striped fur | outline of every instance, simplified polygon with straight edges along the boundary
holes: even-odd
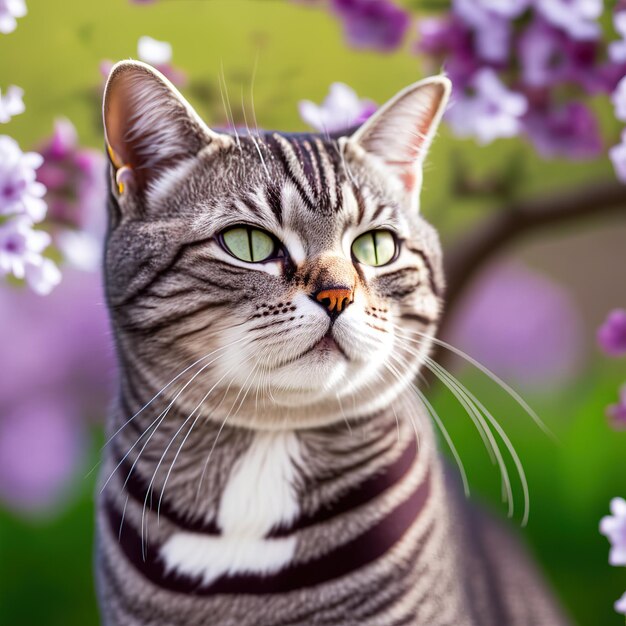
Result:
[[[440,78],[406,91],[350,139],[271,133],[236,137],[209,132],[166,80],[142,64],[124,63],[114,69],[105,100],[105,125],[112,158],[109,230],[105,263],[107,294],[121,371],[119,394],[108,420],[108,437],[98,496],[97,574],[100,605],[105,626],[174,625],[273,625],[556,626],[565,624],[517,542],[493,520],[469,507],[443,469],[429,418],[410,387],[431,344],[426,339],[417,347],[405,339],[435,333],[444,289],[437,236],[416,209],[421,163],[445,101],[446,83]],[[289,252],[281,258],[255,265],[233,258],[220,244],[219,233],[228,226],[243,223],[269,230]],[[368,267],[354,261],[349,251],[354,238],[376,227],[394,231],[400,243],[397,257],[387,267]],[[354,300],[338,317],[331,317],[311,296],[322,288],[354,285]],[[410,118],[414,107],[417,130],[392,139],[393,155],[381,152],[389,131]],[[125,165],[131,173],[126,189],[115,185],[115,171]]]

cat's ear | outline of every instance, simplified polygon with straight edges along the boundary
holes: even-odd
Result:
[[[451,82],[444,76],[436,76],[421,81],[406,88],[385,104],[348,139],[348,144],[359,146],[365,152],[378,158],[395,174],[404,191],[414,198],[420,190],[422,164],[447,104],[451,89]]]
[[[212,142],[217,141],[226,144],[231,139],[226,135],[220,135],[209,129],[175,87],[158,71],[146,64],[135,61],[122,61],[113,67],[106,83],[103,106],[103,120],[108,152],[121,190],[126,186],[129,192],[142,191],[166,169],[196,154]]]

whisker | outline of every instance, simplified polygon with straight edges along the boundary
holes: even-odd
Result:
[[[241,88],[241,103],[245,126],[247,131],[248,136],[253,143],[256,149],[260,159],[268,180],[270,179],[270,174],[260,148],[253,134],[250,130],[247,119],[246,110],[244,100],[243,85]],[[257,133],[258,135],[258,128]]]
[[[196,492],[196,502],[199,497],[201,487],[207,468],[220,436],[225,426],[235,404],[238,400],[242,390],[247,384],[250,377],[255,370],[258,364],[258,360],[255,365],[244,382],[233,403],[229,412],[224,419],[221,424],[205,461]],[[247,362],[252,357],[248,357]],[[227,394],[230,384],[226,392]]]
[[[410,330],[414,333],[428,339],[459,356],[477,368],[510,395],[516,402],[533,420],[540,429],[556,443],[558,439],[525,400],[521,396],[518,392],[491,370],[487,367],[460,349],[447,342],[421,332],[417,330]],[[419,342],[415,339],[410,337],[404,336],[404,338],[415,343]],[[398,331],[405,332],[401,327],[396,326]]]
[[[449,433],[442,420],[433,406],[420,389],[410,384],[408,389],[415,394],[418,400],[425,408],[434,422],[438,427],[448,446],[458,467],[466,497],[470,497],[470,490],[466,470],[456,447]],[[399,374],[391,368],[391,373],[400,379]],[[386,368],[390,368],[390,364],[385,363]]]
[[[476,396],[457,380],[458,385],[478,407],[494,428],[504,443],[512,458],[518,472],[523,491],[524,505],[524,512],[522,520],[522,526],[526,526],[528,522],[530,507],[530,501],[528,485],[524,469],[521,460],[514,447],[510,439],[492,414]],[[449,378],[453,376],[440,365],[432,361],[436,368]]]
[[[241,150],[241,145],[239,135],[235,123],[230,102],[228,91],[226,84],[223,62],[223,60],[220,60],[220,68],[219,81],[220,92],[228,123],[232,128],[235,135],[238,148]]]
[[[162,487],[157,507],[157,522],[159,524],[161,504],[167,483],[180,453],[197,422],[202,415],[198,412],[198,414],[192,423],[188,431],[185,435],[171,463]],[[186,423],[201,407],[215,389],[222,381],[236,366],[233,366],[213,385],[200,401],[172,438],[172,442],[174,441]],[[158,465],[155,471],[155,476],[158,469]],[[165,455],[167,452],[167,448],[164,453]]]
[[[514,513],[514,503],[510,479],[507,468],[497,443],[482,414],[476,409],[476,405],[470,402],[463,386],[457,381],[448,376],[439,369],[437,364],[428,357],[426,355],[424,365],[438,377],[464,407],[480,433],[482,428],[487,436],[492,449],[495,454],[500,472],[503,488],[503,499],[508,505],[508,516],[512,517]]]
[[[201,367],[199,371],[194,374],[190,380],[181,387],[164,411],[147,427],[125,454],[113,470],[105,482],[100,491],[102,493],[119,468],[152,425],[158,421],[157,426],[149,436],[138,456],[135,460],[124,484],[126,485],[130,476],[144,449],[169,412],[176,401],[189,385],[204,371],[221,356],[219,355]],[[228,349],[246,339],[245,336],[239,339],[213,351],[211,355]]]

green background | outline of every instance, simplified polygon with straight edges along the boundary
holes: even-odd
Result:
[[[192,83],[183,91],[211,125],[225,124],[217,82],[222,68],[236,115],[243,99],[249,105],[252,74],[257,65],[253,94],[259,126],[288,130],[303,129],[297,113],[297,101],[304,97],[320,102],[332,81],[346,81],[361,95],[382,102],[402,87],[424,76],[424,66],[408,47],[391,55],[356,52],[345,47],[339,24],[324,11],[286,2],[259,0],[169,0],[142,6],[122,0],[94,1],[28,0],[29,14],[12,34],[0,36],[0,85],[16,84],[24,88],[27,111],[1,130],[16,137],[23,149],[35,146],[41,137],[50,135],[54,118],[65,115],[77,125],[83,145],[102,146],[99,106],[101,79],[98,67],[102,60],[135,57],[137,40],[142,34],[173,43],[175,65],[187,72]],[[463,369],[459,376],[502,422],[524,462],[531,489],[531,523],[523,531],[567,608],[581,626],[608,626],[624,623],[611,606],[626,588],[626,569],[608,567],[608,543],[597,531],[612,496],[626,496],[626,435],[610,431],[603,416],[606,404],[615,401],[617,387],[625,380],[624,362],[611,361],[592,351],[580,378],[562,388],[524,394],[560,440],[554,445],[495,385],[474,371]],[[85,477],[98,458],[99,428],[94,428],[92,448],[71,492],[56,510],[36,519],[25,519],[0,508],[0,625],[88,626],[98,624],[92,578],[93,475]],[[452,196],[453,165],[461,159],[473,176],[500,176],[514,168],[513,195],[525,196],[613,175],[607,159],[578,164],[540,161],[522,141],[501,141],[486,148],[453,139],[444,127],[433,150],[426,175],[423,202],[425,213],[440,227],[448,246],[465,227],[498,204],[491,197],[461,198]],[[474,494],[501,512],[498,477],[468,419],[452,398],[435,387],[429,391],[463,458]],[[593,104],[600,111],[607,141],[615,143],[619,130],[605,100]],[[623,284],[610,287],[615,304],[626,304]]]

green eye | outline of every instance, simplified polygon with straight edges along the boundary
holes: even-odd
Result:
[[[358,262],[376,267],[385,265],[393,259],[396,253],[396,240],[390,231],[384,230],[374,230],[365,233],[353,241],[352,248],[352,253]]]
[[[222,233],[222,238],[224,245],[232,255],[241,260],[248,262],[262,262],[273,256],[275,252],[276,246],[275,240],[267,233],[259,229],[245,226],[237,226],[227,230]]]

